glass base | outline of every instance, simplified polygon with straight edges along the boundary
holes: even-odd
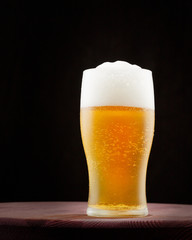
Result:
[[[87,209],[87,214],[88,216],[99,217],[143,217],[148,215],[148,210],[146,206],[144,209],[130,210],[107,210],[95,208],[89,207]]]

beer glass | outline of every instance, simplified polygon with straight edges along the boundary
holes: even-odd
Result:
[[[83,75],[81,93],[81,98],[80,119],[82,140],[87,161],[89,177],[89,197],[88,202],[87,215],[99,217],[123,217],[121,216],[133,217],[146,216],[148,212],[146,200],[146,177],[147,165],[153,138],[154,130],[154,95],[152,73],[150,70],[144,69],[136,65],[132,65],[123,61],[117,61],[112,63],[108,62],[102,64],[95,68],[84,70]]]

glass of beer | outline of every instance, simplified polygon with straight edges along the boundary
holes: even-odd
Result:
[[[102,64],[95,68],[84,70],[83,75],[81,93],[81,98],[80,119],[82,140],[87,161],[89,177],[89,197],[88,202],[87,215],[99,217],[133,217],[146,216],[148,212],[146,198],[146,177],[147,165],[154,133],[154,94],[152,74],[150,70],[144,69],[136,65],[133,65],[123,61],[117,61],[112,63],[108,62]]]

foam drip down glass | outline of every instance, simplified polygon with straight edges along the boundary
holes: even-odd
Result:
[[[146,177],[147,165],[152,143],[154,131],[154,96],[152,72],[136,65],[132,65],[126,62],[120,61],[113,62],[115,63],[106,62],[93,69],[88,69],[83,72],[81,95],[80,119],[82,140],[87,161],[89,177],[89,197],[88,202],[87,215],[99,217],[133,217],[146,216],[148,212],[146,198]]]

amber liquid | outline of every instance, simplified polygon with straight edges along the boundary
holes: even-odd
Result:
[[[141,209],[146,207],[146,196],[145,192],[146,178],[146,170],[154,132],[154,110],[133,107],[111,106],[104,106],[102,107],[93,107],[81,108],[81,130],[83,143],[87,161],[89,174],[89,199],[88,201],[89,207],[110,210],[118,210]]]

